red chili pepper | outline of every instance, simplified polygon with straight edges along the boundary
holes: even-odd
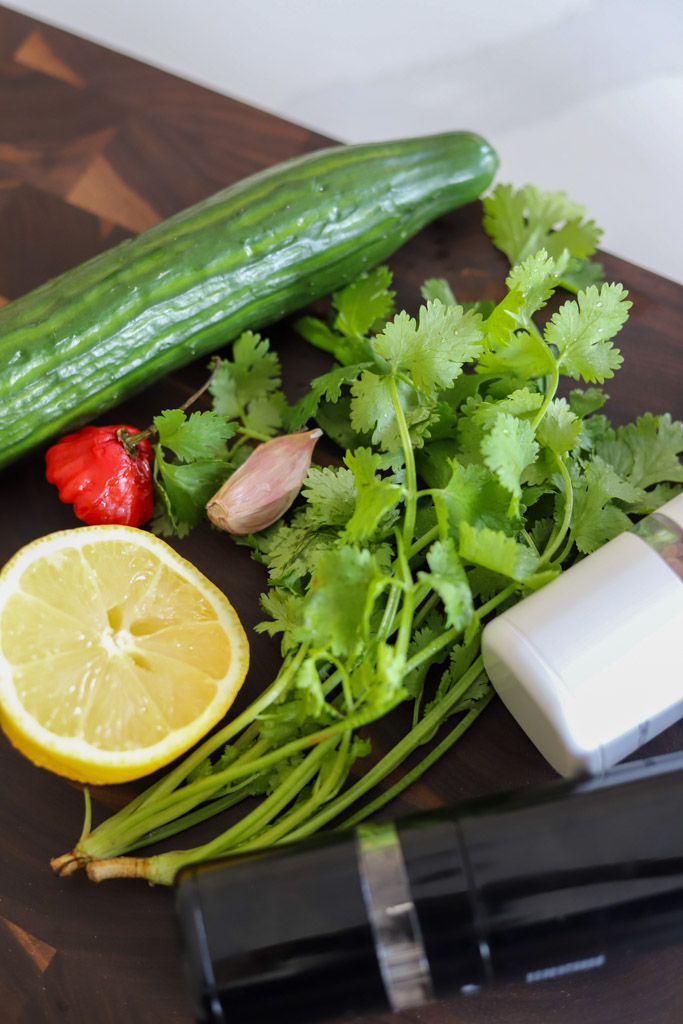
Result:
[[[129,446],[123,441],[124,437],[140,434],[136,428],[120,424],[101,427],[87,426],[72,434],[67,435],[46,451],[46,478],[58,487],[60,500],[73,504],[76,517],[89,525],[111,523],[138,526],[151,518],[153,510],[153,491],[151,471],[152,451],[148,440],[142,437]]]

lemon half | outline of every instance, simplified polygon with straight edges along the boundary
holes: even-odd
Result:
[[[164,541],[144,531],[125,526],[100,525],[57,532],[34,541],[15,554],[0,573],[0,724],[12,743],[33,762],[75,780],[97,784],[130,781],[167,764],[201,738],[227,712],[247,673],[250,647],[236,611],[222,592]]]

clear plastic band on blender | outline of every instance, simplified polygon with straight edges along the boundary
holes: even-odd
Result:
[[[374,939],[380,969],[391,1010],[398,1011],[423,1005],[434,998],[429,966],[424,946],[419,922],[411,893],[399,837],[393,824],[361,825],[356,829],[359,868],[363,895]]]

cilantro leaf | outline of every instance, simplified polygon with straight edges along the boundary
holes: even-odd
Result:
[[[272,637],[281,632],[281,651],[283,655],[295,647],[297,642],[294,636],[294,631],[299,627],[302,598],[296,595],[278,588],[272,588],[266,593],[261,595],[260,603],[264,611],[271,616],[270,620],[259,623],[254,627],[257,633],[266,633]]]
[[[487,351],[509,345],[518,326],[521,318],[521,311],[525,304],[524,296],[520,288],[512,288],[496,305],[487,318],[484,324]]]
[[[329,325],[319,318],[311,316],[305,316],[298,319],[294,324],[294,328],[303,338],[316,347],[335,355],[343,340]]]
[[[482,442],[481,448],[485,463],[498,478],[502,486],[511,493],[516,504],[522,496],[521,483],[521,475],[526,466],[536,461],[539,449],[531,424],[503,411],[497,417],[495,423]]]
[[[304,426],[316,413],[320,404],[323,400],[334,403],[340,398],[344,385],[350,384],[356,380],[368,363],[339,366],[335,367],[327,373],[316,378],[312,381],[310,391],[296,403],[288,417],[288,429],[295,431]]]
[[[619,499],[629,503],[642,498],[642,492],[620,476],[612,466],[596,455],[586,468],[578,482],[574,483],[574,502],[571,521],[571,534],[579,551],[587,555],[629,527],[631,521],[622,509],[611,503],[612,499]]]
[[[183,539],[190,531],[191,527],[189,523],[178,522],[174,515],[170,498],[163,485],[159,481],[155,473],[154,486],[154,511],[150,526],[151,531],[155,534],[164,537],[176,536]]]
[[[295,683],[296,689],[302,696],[304,714],[318,720],[322,711],[326,704],[324,693],[320,676],[315,660],[311,658],[307,658],[297,673]]]
[[[536,436],[541,444],[550,448],[559,455],[562,455],[575,447],[582,427],[581,421],[571,410],[566,400],[562,398],[556,398],[549,405],[536,431]]]
[[[408,693],[412,697],[417,697],[422,693],[426,677],[430,667],[434,664],[441,664],[448,655],[446,649],[437,647],[433,654],[427,658],[416,668],[411,670],[404,679],[404,684]],[[432,615],[428,619],[425,625],[415,630],[411,639],[408,652],[410,658],[424,649],[433,641],[439,637],[443,631],[443,625],[439,617]]]
[[[372,434],[372,442],[388,451],[400,449],[401,441],[392,397],[390,376],[382,376],[370,371],[363,371],[360,378],[351,385],[351,426],[355,431]],[[433,401],[429,402],[401,379],[396,384],[400,404],[411,431],[411,437],[416,447],[421,444],[420,438],[432,415]]]
[[[356,492],[356,500],[353,515],[346,524],[345,531],[346,537],[352,542],[365,540],[370,537],[399,501],[401,496],[401,487],[377,475],[377,470],[382,457],[361,446],[352,452],[347,451],[344,461],[353,474]]]
[[[585,208],[569,199],[564,192],[547,192],[529,184],[516,191],[511,184],[498,184],[490,196],[486,196],[482,199],[484,211],[483,227],[496,246],[504,252],[513,267],[543,247],[551,257],[559,257],[566,248],[573,257],[584,258],[593,254],[602,233],[593,221],[584,221]]]
[[[447,280],[443,278],[431,278],[426,280],[421,287],[421,294],[426,303],[432,300],[439,300],[443,305],[454,306],[458,305],[456,298]]]
[[[399,313],[374,340],[375,351],[389,363],[394,372],[401,371],[408,373],[417,388],[429,395],[449,387],[460,374],[465,363],[475,360],[482,350],[481,318],[478,314],[466,313],[458,306],[448,306],[435,299],[421,307],[417,322],[405,312]]]
[[[545,330],[545,341],[558,349],[560,370],[575,378],[581,377],[587,382],[603,382],[614,375],[613,371],[619,368],[623,360],[619,351],[611,345],[611,339],[621,328],[626,321],[631,302],[626,300],[627,292],[620,284],[604,284],[600,290],[593,286],[578,295],[577,299],[566,302],[551,319]]]
[[[341,548],[323,553],[319,560],[302,608],[302,623],[297,632],[298,639],[311,642],[316,650],[327,648],[338,657],[351,654],[367,636],[371,613],[381,577],[373,556],[369,550],[345,545]]]
[[[520,389],[516,389],[506,396],[496,401],[483,401],[477,405],[472,407],[471,416],[474,422],[485,428],[494,424],[500,414],[505,413],[520,418],[533,416],[540,408],[543,402],[543,396],[537,391],[532,391],[527,386]]]
[[[583,418],[588,416],[602,407],[609,398],[600,388],[593,388],[583,389],[577,388],[570,391],[569,398],[569,405],[572,412],[578,417]]]
[[[543,308],[557,287],[562,273],[568,262],[569,256],[564,252],[556,259],[548,255],[546,249],[541,249],[513,267],[506,281],[507,286],[512,292],[521,294],[524,300],[517,313],[517,319],[521,322],[530,319],[533,314]]]
[[[333,304],[338,312],[333,325],[340,333],[354,337],[365,337],[377,322],[384,323],[392,315],[394,308],[394,292],[390,291],[392,280],[392,273],[387,266],[378,266],[333,295]]]
[[[580,291],[586,290],[591,285],[597,285],[602,283],[604,279],[604,266],[597,261],[585,258],[571,257],[567,268],[563,273],[561,283],[565,289],[576,294]]]
[[[435,542],[427,553],[427,561],[431,573],[419,572],[418,576],[421,580],[430,584],[442,600],[448,626],[461,630],[471,621],[474,613],[473,599],[465,571],[459,558],[452,537],[445,540]]]
[[[154,424],[158,432],[159,444],[163,447],[171,450],[181,462],[191,462],[195,460],[227,459],[227,450],[224,442],[235,434],[235,424],[230,422],[226,418],[211,411],[195,412],[188,417],[181,409],[165,410],[153,419]]]
[[[299,512],[290,520],[281,520],[268,529],[259,539],[257,549],[261,558],[268,567],[271,579],[280,579],[291,575],[298,579],[307,576],[314,571],[319,559],[324,552],[338,545],[338,538],[334,532],[318,527],[310,521],[304,512]]]
[[[270,351],[269,341],[250,331],[246,331],[233,343],[232,359],[223,359],[214,378],[209,386],[213,399],[214,411],[230,418],[241,418],[250,402],[277,391],[281,384],[280,364],[277,354]]]
[[[546,376],[555,370],[555,361],[551,352],[540,336],[525,329],[513,331],[511,327],[505,327],[505,337],[500,341],[500,327],[496,328],[498,336],[490,334],[488,320],[485,326],[489,343],[486,350],[479,359],[476,368],[476,373],[502,377],[511,376],[523,381],[527,381]],[[520,309],[524,298],[519,294],[520,302],[516,308]]]
[[[332,353],[339,362],[346,365],[366,360],[371,353],[366,335],[373,330],[379,330],[394,311],[394,294],[390,289],[392,274],[386,266],[379,266],[332,295],[332,301],[336,314],[332,326],[317,318],[309,316],[301,317],[293,326],[310,343],[323,350]]]
[[[450,529],[455,533],[463,521],[477,528],[485,526],[495,530],[510,531],[510,520],[508,515],[510,502],[509,494],[487,467],[475,463],[464,466],[456,461],[450,461],[451,476],[446,486],[439,492],[438,500],[443,501],[447,511]]]
[[[344,527],[353,514],[356,502],[356,495],[354,477],[350,469],[311,466],[303,484],[302,493],[307,500],[307,516],[313,524],[322,526]]]
[[[658,417],[647,413],[634,422],[618,428],[614,437],[600,440],[595,445],[596,454],[610,464],[623,478],[636,487],[646,488],[659,483],[683,482],[683,466],[678,458],[683,452],[683,423],[673,420],[669,413]]]
[[[268,437],[274,436],[282,427],[288,417],[288,404],[283,394],[278,391],[269,396],[265,395],[254,398],[248,403],[243,416],[244,425],[249,430]]]
[[[165,522],[171,521],[176,529],[196,526],[205,518],[205,505],[226,480],[229,473],[229,467],[225,461],[200,461],[188,463],[171,463],[165,460],[159,444],[154,447],[156,484],[165,491],[164,508],[166,515]]]
[[[501,532],[484,527],[477,531],[465,521],[460,526],[460,558],[518,581],[528,581],[536,572],[539,560],[531,549]]]

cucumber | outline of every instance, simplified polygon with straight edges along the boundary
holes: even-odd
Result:
[[[490,184],[498,164],[494,150],[475,133],[458,132],[392,142],[331,147],[281,163],[241,181],[52,280],[0,309],[0,467],[33,448],[90,420],[166,374],[228,343],[246,329],[258,329],[337,289],[388,257],[431,220],[478,197]]]

